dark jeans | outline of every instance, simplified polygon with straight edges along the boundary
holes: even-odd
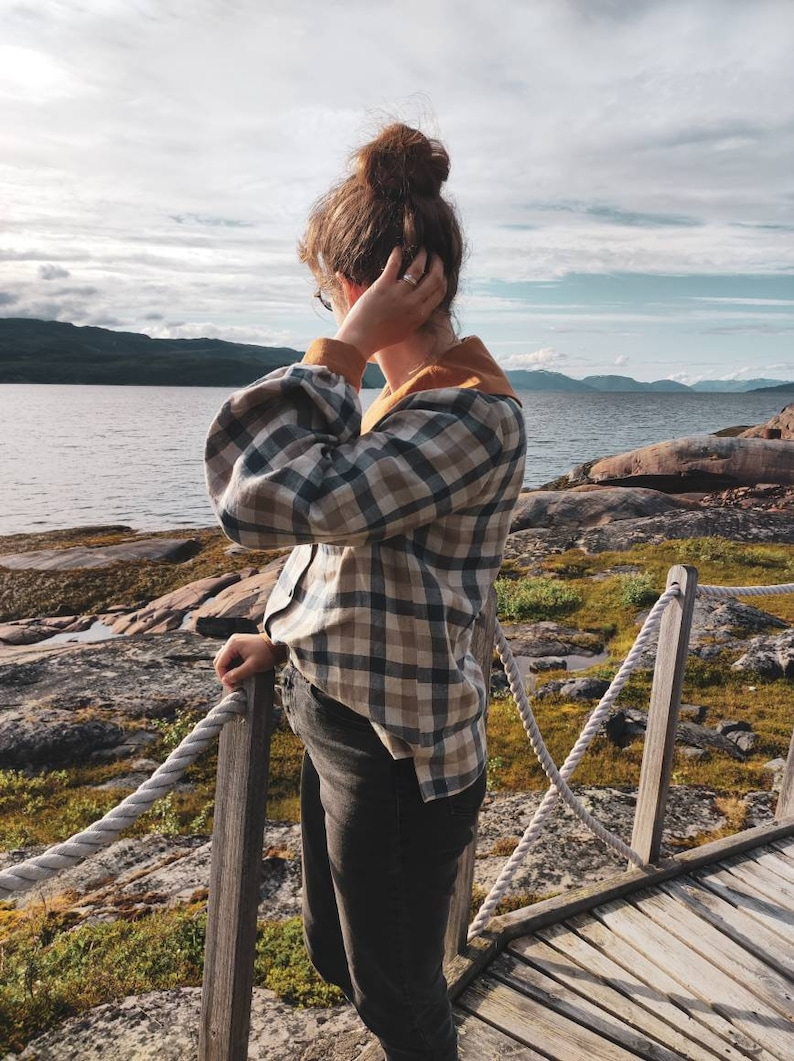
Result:
[[[423,803],[411,759],[393,760],[366,719],[320,692],[289,665],[284,674],[284,706],[291,725],[306,745],[301,784],[304,934],[311,959],[322,978],[339,986],[380,1041],[389,1061],[457,1061],[457,1045],[442,967],[444,934],[459,856],[470,840],[485,790],[485,773],[464,793]]]

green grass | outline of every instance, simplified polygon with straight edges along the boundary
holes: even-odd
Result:
[[[516,621],[527,620],[538,621],[558,618],[572,613],[582,604],[582,597],[577,591],[551,578],[507,579],[499,579],[495,583],[499,618]]]
[[[154,913],[132,920],[77,924],[75,914],[39,909],[14,920],[0,940],[0,1052],[20,1049],[31,1039],[67,1018],[103,1003],[147,991],[201,985],[207,915],[195,905]],[[312,968],[303,943],[299,917],[279,922],[261,922],[258,927],[254,973],[255,983],[273,990],[279,997],[297,1006],[330,1006],[342,1000],[341,991],[324,983]]]

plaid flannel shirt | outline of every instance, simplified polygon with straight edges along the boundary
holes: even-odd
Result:
[[[525,423],[517,401],[478,389],[476,379],[446,387],[443,368],[429,380],[413,380],[409,392],[364,434],[356,381],[364,370],[363,358],[349,368],[354,348],[327,339],[312,345],[303,363],[278,369],[229,398],[211,427],[206,450],[207,487],[224,531],[233,540],[251,548],[295,546],[265,608],[264,631],[274,642],[285,643],[295,667],[320,690],[370,719],[393,755],[411,754],[424,800],[455,794],[470,785],[485,766],[485,690],[482,672],[470,650],[474,623],[498,573],[511,516],[524,477]],[[485,357],[501,375],[478,339],[468,339],[455,349]]]

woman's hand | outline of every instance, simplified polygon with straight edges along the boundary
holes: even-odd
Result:
[[[426,322],[444,298],[446,286],[442,260],[436,255],[432,255],[426,273],[424,267],[428,264],[427,253],[421,249],[406,270],[401,270],[402,248],[396,247],[392,252],[380,277],[362,293],[350,308],[336,334],[335,338],[353,345],[369,359],[376,352],[404,340]],[[406,274],[418,281],[415,285],[400,278]]]
[[[285,660],[287,655],[286,646],[275,644],[259,634],[233,634],[214,657],[213,663],[216,674],[226,688],[233,690],[244,680],[256,673],[270,670]]]

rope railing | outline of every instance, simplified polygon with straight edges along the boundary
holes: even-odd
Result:
[[[42,854],[15,865],[0,874],[0,899],[22,892],[72,866],[107,846],[160,798],[172,790],[185,771],[213,741],[227,722],[244,713],[246,706],[245,693],[237,691],[224,698],[209,711],[147,780],[94,824],[65,841],[52,846]]]
[[[644,860],[633,848],[608,829],[586,810],[567,784],[631,673],[638,666],[643,651],[660,626],[663,613],[671,601],[680,595],[680,588],[674,583],[655,602],[623,663],[599,703],[590,715],[576,743],[559,770],[548,752],[530,704],[522,677],[500,624],[496,624],[496,647],[503,664],[510,688],[532,748],[550,782],[550,786],[518,844],[508,859],[469,927],[468,936],[469,941],[481,934],[510,886],[529,849],[540,834],[560,798],[593,834],[635,866],[645,865]],[[742,596],[766,596],[794,594],[794,583],[767,586],[730,587],[703,584],[697,586],[696,593],[705,598],[724,599]]]
[[[794,593],[794,583],[767,586],[755,586],[731,587],[708,585],[704,584],[698,586],[697,591],[698,595],[713,598],[725,598],[745,596],[765,596],[784,595]]]
[[[570,789],[566,781],[573,774],[627,680],[639,664],[642,653],[657,631],[665,608],[681,592],[675,584],[665,591],[653,605],[632,647],[599,703],[590,715],[574,746],[559,771],[550,755],[541,735],[516,663],[501,626],[497,623],[497,649],[504,665],[510,687],[532,747],[551,784],[521,840],[507,861],[469,928],[469,939],[480,934],[508,889],[529,848],[540,834],[560,797],[586,826],[601,840],[635,865],[642,865],[642,858],[628,845],[594,818]]]

